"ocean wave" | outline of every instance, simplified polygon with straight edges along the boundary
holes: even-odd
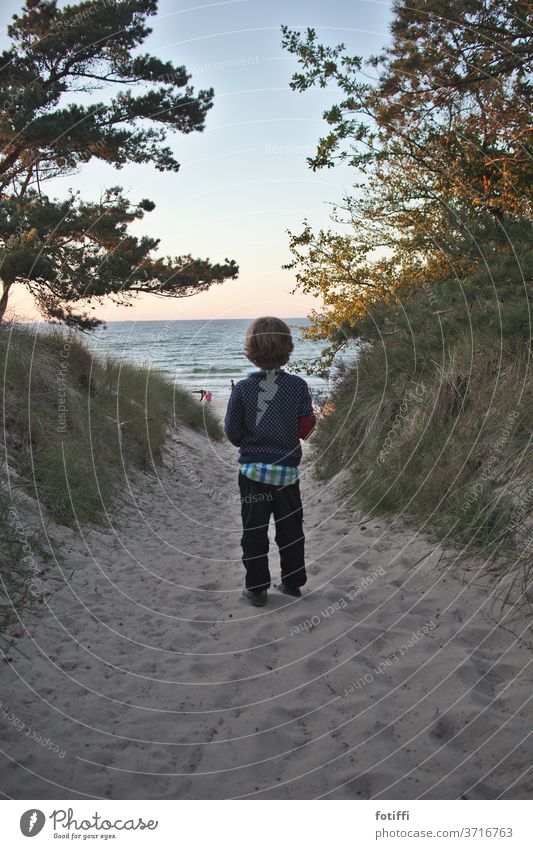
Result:
[[[193,374],[235,374],[240,373],[241,370],[237,367],[238,368],[218,368],[213,366],[213,367],[204,368],[202,367],[195,367],[190,369],[188,373]]]

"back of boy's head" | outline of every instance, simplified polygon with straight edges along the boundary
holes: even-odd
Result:
[[[275,317],[267,316],[255,319],[246,331],[245,344],[245,353],[248,359],[262,370],[269,370],[279,368],[287,363],[294,347],[290,329],[284,321]]]

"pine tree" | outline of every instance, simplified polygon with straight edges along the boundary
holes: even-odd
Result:
[[[7,30],[13,44],[0,55],[0,226],[1,266],[0,321],[5,313],[11,288],[16,282],[27,286],[44,317],[86,329],[101,323],[84,311],[76,311],[76,304],[88,305],[106,295],[124,304],[142,292],[168,297],[188,296],[238,275],[234,260],[216,264],[189,256],[157,257],[158,239],[130,235],[128,225],[155,207],[145,198],[134,204],[125,198],[120,187],[111,187],[97,203],[86,202],[74,191],[66,200],[53,199],[46,192],[47,180],[75,174],[82,165],[96,158],[119,169],[127,163],[151,163],[160,171],[178,172],[179,165],[165,140],[170,132],[190,133],[204,130],[206,114],[213,104],[213,89],[194,92],[186,68],[137,51],[151,31],[145,20],[157,12],[157,0],[92,0],[58,8],[56,0],[28,0]],[[104,88],[112,92],[107,101],[94,100],[93,93]]]

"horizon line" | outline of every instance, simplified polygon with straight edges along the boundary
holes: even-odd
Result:
[[[254,321],[257,317],[211,318],[199,318],[155,319],[118,319],[112,320],[102,319],[101,324],[126,323],[131,323],[148,322],[153,323],[160,322],[164,323],[178,321],[184,322],[189,321],[202,321],[206,322],[215,321]],[[21,324],[39,324],[53,326],[58,326],[52,322],[24,320],[26,321],[14,322]],[[304,319],[308,319],[308,316],[277,316],[283,320]],[[59,323],[59,326],[64,326]]]

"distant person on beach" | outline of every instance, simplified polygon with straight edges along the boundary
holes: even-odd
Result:
[[[235,386],[235,383],[233,379],[231,379],[230,382],[230,395],[233,391]]]
[[[205,391],[205,401],[208,403],[210,403],[212,399],[212,392],[210,391]]]
[[[302,454],[300,438],[307,438],[316,424],[308,384],[300,377],[285,372],[281,367],[287,363],[294,346],[289,328],[285,322],[273,317],[263,317],[255,320],[247,329],[245,340],[245,354],[259,369],[235,384],[229,400],[225,421],[225,432],[229,440],[240,449],[238,481],[241,499],[243,563],[246,571],[244,597],[255,606],[264,606],[267,602],[267,591],[271,584],[268,562],[268,526],[273,512],[276,529],[276,542],[280,551],[281,579],[278,589],[286,595],[297,597],[301,595],[300,587],[307,582],[304,555],[303,513],[299,487],[298,467]]]

